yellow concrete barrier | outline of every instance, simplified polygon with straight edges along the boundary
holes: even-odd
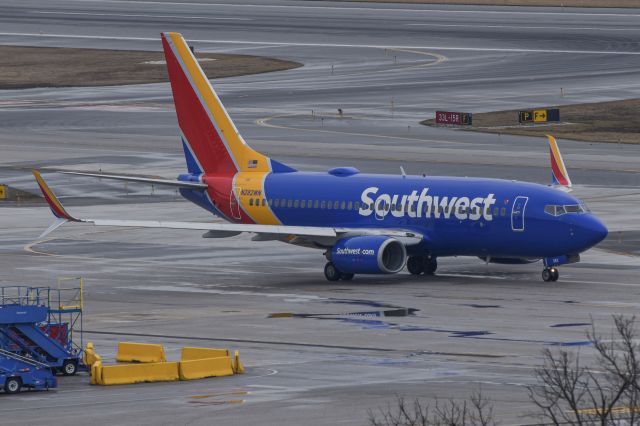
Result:
[[[234,374],[232,363],[230,357],[226,356],[224,357],[210,358],[182,361],[180,363],[179,370],[180,380],[191,380],[209,377],[228,376]]]
[[[244,367],[240,360],[239,351],[236,350],[234,353],[234,358],[233,369],[235,374],[243,374],[244,372]]]
[[[7,186],[5,185],[0,185],[0,199],[6,199],[8,195],[8,193]]]
[[[181,361],[186,361],[204,359],[208,358],[229,357],[230,355],[228,349],[199,348],[201,347],[183,347],[181,354]]]
[[[90,374],[90,384],[92,385],[103,384],[102,381],[102,363],[101,361],[97,361],[91,365]]]
[[[127,362],[154,363],[165,362],[166,358],[163,346],[159,344],[150,344],[126,342],[119,342],[118,346],[118,350],[116,358],[116,362]]]
[[[179,379],[179,369],[178,362],[161,362],[157,363],[131,364],[102,366],[101,383],[99,384],[107,385],[128,384],[146,382],[169,381],[174,381]]]

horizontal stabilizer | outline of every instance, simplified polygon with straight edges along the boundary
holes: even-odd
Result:
[[[207,184],[196,182],[189,182],[176,180],[135,177],[128,176],[97,173],[78,172],[66,171],[61,171],[60,173],[72,175],[76,175],[94,177],[106,179],[116,180],[141,183],[164,185],[178,187],[198,189],[207,189]]]

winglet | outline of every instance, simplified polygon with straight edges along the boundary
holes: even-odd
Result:
[[[45,199],[53,213],[56,218],[61,219],[68,221],[72,221],[79,222],[79,220],[68,214],[60,202],[55,195],[48,186],[42,177],[39,171],[34,169],[32,172],[41,191]]]
[[[550,159],[552,171],[552,186],[564,187],[568,189],[572,187],[572,183],[569,176],[557,143],[555,138],[551,135],[547,135],[550,152]]]

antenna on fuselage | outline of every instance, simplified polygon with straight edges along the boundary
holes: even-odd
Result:
[[[407,176],[405,171],[402,165],[400,167],[401,174],[403,178],[406,178]]]

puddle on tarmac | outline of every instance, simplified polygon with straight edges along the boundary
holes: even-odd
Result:
[[[567,327],[572,327],[587,326],[591,326],[591,323],[585,322],[578,322],[576,323],[562,323],[551,325],[550,327],[554,328]]]
[[[267,318],[303,318],[321,320],[329,320],[351,325],[357,326],[365,330],[394,330],[406,332],[429,332],[446,333],[453,337],[474,337],[494,334],[488,331],[468,331],[452,330],[401,324],[386,321],[378,318],[395,318],[412,316],[420,310],[412,308],[400,308],[391,309],[378,311],[363,311],[332,314],[309,314],[291,313],[283,312],[270,314]]]
[[[402,308],[399,306],[383,302],[379,302],[359,299],[344,299],[330,298],[323,301],[323,303],[340,304],[345,304],[367,306],[377,308]]]
[[[459,306],[466,306],[474,308],[478,308],[482,309],[489,308],[500,308],[503,306],[499,305],[492,305],[474,304],[462,304]]]
[[[304,318],[327,319],[340,320],[340,317],[358,317],[371,318],[394,317],[402,317],[411,316],[418,312],[418,309],[410,308],[399,308],[395,309],[376,311],[364,311],[340,313],[310,314],[283,312],[268,314],[268,318]],[[369,321],[367,320],[353,320],[356,321]]]
[[[585,341],[564,342],[548,342],[547,344],[551,346],[573,347],[576,346],[591,346],[592,342],[587,340]]]

